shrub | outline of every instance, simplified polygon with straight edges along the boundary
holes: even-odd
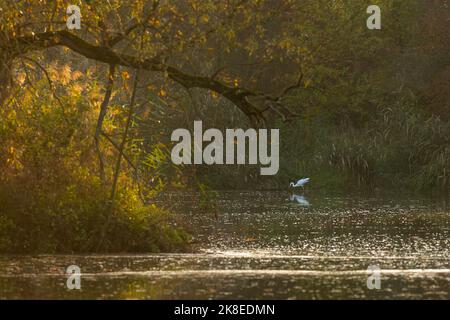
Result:
[[[142,205],[134,189],[120,189],[113,207],[109,200],[109,195],[96,177],[81,175],[77,177],[67,177],[65,184],[56,185],[42,183],[34,184],[25,178],[7,182],[1,181],[0,187],[0,253],[66,253],[107,252],[144,252],[179,251],[187,248],[188,236],[182,229],[173,225],[174,219],[168,212],[151,205]]]

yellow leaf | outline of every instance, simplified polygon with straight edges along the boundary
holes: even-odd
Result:
[[[75,80],[73,81],[77,80],[82,77],[83,73],[82,75],[82,72],[81,72],[77,70],[78,71],[73,72],[72,75],[72,80]]]
[[[128,72],[126,71],[122,71],[121,75],[123,79],[129,79],[129,77],[130,77]]]
[[[24,72],[20,72],[19,74],[18,72],[17,78],[17,82],[21,85],[23,85],[25,82],[26,78],[26,74]]]
[[[213,91],[211,91],[211,96],[214,98],[218,98],[219,96],[217,92]]]
[[[203,15],[201,18],[202,22],[207,23],[209,22],[209,16],[207,15]]]
[[[67,64],[62,67],[62,68],[59,75],[59,80],[60,78],[61,83],[65,85],[68,84],[71,78],[71,73],[72,73],[70,65]]]

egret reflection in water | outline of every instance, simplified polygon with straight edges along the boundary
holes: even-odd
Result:
[[[306,207],[310,206],[310,204],[308,200],[306,199],[304,195],[291,194],[290,199],[290,200],[295,202],[302,206]]]

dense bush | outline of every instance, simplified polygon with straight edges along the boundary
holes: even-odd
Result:
[[[97,178],[78,172],[78,176],[67,176],[65,183],[54,185],[44,183],[32,184],[26,179],[20,179],[0,183],[0,253],[37,253],[110,252],[145,252],[178,251],[185,249],[189,237],[183,230],[173,225],[173,219],[168,212],[151,205],[142,205],[140,200],[136,198],[137,192],[131,189],[120,189],[113,207],[109,196]]]

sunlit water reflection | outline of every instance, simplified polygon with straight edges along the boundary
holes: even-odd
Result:
[[[311,194],[294,196],[281,192],[224,192],[219,195],[215,209],[200,209],[198,195],[187,193],[172,193],[163,198],[160,203],[179,213],[194,235],[194,246],[196,253],[176,254],[0,257],[0,298],[73,298],[204,299],[233,298],[256,299],[349,299],[372,298],[389,299],[450,298],[450,209],[446,202],[427,199],[414,199],[351,197],[329,197]],[[66,287],[65,268],[74,264],[80,266],[82,271],[82,290],[69,291]],[[369,290],[366,285],[369,265],[378,265],[381,269],[381,290]]]

